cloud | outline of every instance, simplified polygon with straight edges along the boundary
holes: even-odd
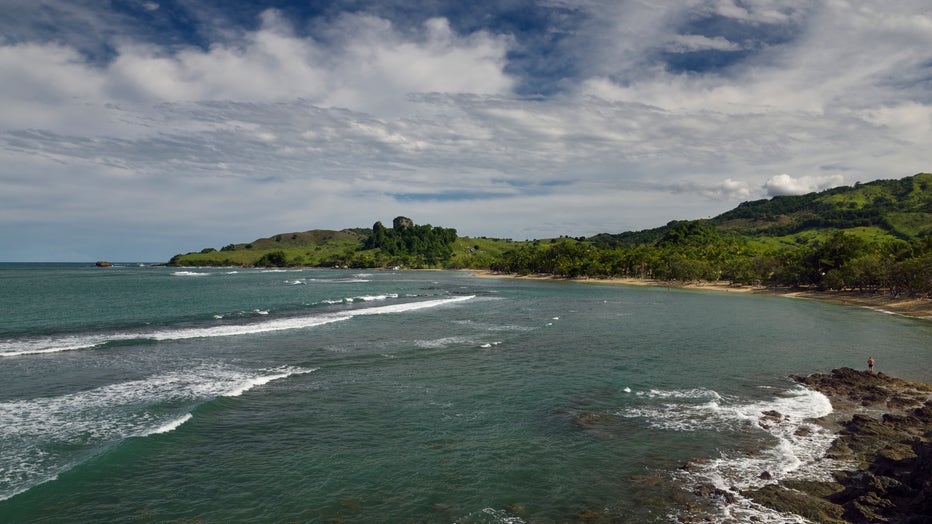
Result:
[[[101,10],[95,2],[38,0],[41,10],[17,3],[15,16],[0,21],[0,79],[0,230],[53,231],[88,246],[113,232],[114,246],[159,260],[177,252],[290,230],[366,225],[401,214],[471,234],[525,238],[630,230],[720,213],[749,198],[817,190],[837,184],[905,176],[932,167],[932,97],[932,19],[920,1],[877,6],[867,1],[810,2],[702,0],[662,4],[633,1],[540,2],[531,21],[509,4],[476,5],[460,18],[457,4],[433,3],[415,12],[402,0],[364,9],[337,1],[310,13],[305,2],[263,11],[253,5],[232,11],[223,2],[165,3],[158,9]],[[133,225],[136,235],[115,232],[116,224]],[[172,245],[172,234],[186,238]]]
[[[747,182],[727,178],[719,182],[708,183],[686,182],[681,182],[675,183],[670,186],[670,190],[675,193],[683,193],[698,194],[704,197],[712,200],[733,202],[738,201],[744,201],[750,198],[757,196],[757,191],[751,188]]]
[[[6,128],[32,127],[28,121],[39,118],[42,127],[49,126],[60,110],[80,112],[81,103],[142,103],[156,101],[180,102],[202,100],[270,101],[304,99],[324,107],[338,107],[378,113],[396,113],[409,93],[428,92],[499,94],[509,93],[515,81],[503,71],[510,39],[481,31],[462,36],[454,33],[445,19],[429,19],[413,37],[400,33],[390,21],[363,14],[345,14],[332,24],[321,40],[298,36],[280,12],[270,9],[263,12],[261,26],[234,42],[219,42],[208,47],[184,46],[173,49],[122,38],[115,42],[116,57],[102,66],[83,56],[77,49],[57,43],[28,43],[0,46],[0,74],[7,80],[0,96],[18,110],[0,122]]]
[[[705,3],[708,10],[721,16],[736,20],[758,24],[765,23],[783,23],[791,21],[798,17],[806,2],[798,0],[748,0],[737,2],[733,0],[715,0]]]
[[[701,35],[675,35],[665,50],[677,53],[683,53],[707,50],[724,51],[737,51],[743,49],[740,45],[730,41],[720,36],[711,38]]]
[[[806,176],[795,178],[786,174],[781,174],[770,178],[765,182],[764,187],[768,196],[795,195],[805,194],[822,190],[842,185],[845,179],[840,175]]]

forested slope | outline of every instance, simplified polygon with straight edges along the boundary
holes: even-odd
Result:
[[[775,286],[810,286],[829,289],[887,290],[914,296],[932,296],[932,174],[924,173],[897,180],[883,180],[797,196],[783,196],[743,203],[732,210],[710,219],[671,222],[661,227],[633,232],[518,242],[504,239],[458,237],[456,229],[415,224],[410,218],[397,217],[389,229],[377,221],[372,228],[280,234],[245,244],[230,244],[218,250],[212,248],[173,257],[170,265],[305,266],[369,268],[399,267],[414,268],[477,268],[513,273],[596,278],[626,277],[684,281],[704,280]]]

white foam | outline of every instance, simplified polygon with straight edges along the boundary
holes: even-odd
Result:
[[[0,357],[11,357],[44,354],[78,350],[91,348],[103,344],[110,340],[124,340],[136,337],[115,334],[110,336],[100,335],[71,335],[58,337],[23,339],[0,342]]]
[[[210,276],[212,273],[202,272],[182,271],[179,271],[171,273],[172,276],[183,277],[199,277]]]
[[[0,425],[3,429],[3,444],[0,448],[0,501],[37,484],[48,480],[113,443],[129,437],[141,437],[173,431],[192,418],[190,411],[179,417],[176,411],[163,413],[164,405],[185,405],[191,407],[220,396],[238,396],[254,388],[285,377],[314,372],[314,368],[281,367],[272,369],[250,370],[214,363],[183,370],[173,371],[141,379],[117,383],[54,397],[44,397],[0,403]],[[44,451],[49,449],[71,450],[55,454]]]
[[[187,413],[181,417],[170,421],[160,426],[144,432],[138,436],[143,437],[158,434],[167,433],[173,431],[193,417],[192,413]]]
[[[117,333],[102,335],[82,335],[7,341],[0,342],[0,357],[11,357],[53,353],[92,348],[112,341],[135,340],[180,340],[198,338],[237,336],[308,328],[351,319],[357,316],[400,313],[409,312],[441,306],[475,298],[471,295],[450,297],[406,303],[371,307],[338,312],[299,317],[270,319],[246,324],[212,325],[201,327]],[[268,316],[268,310],[255,310],[253,313],[259,316]]]
[[[831,472],[840,465],[823,457],[836,436],[811,420],[832,413],[831,403],[825,395],[799,386],[769,399],[750,402],[703,389],[668,391],[652,390],[641,397],[656,403],[622,410],[621,416],[646,418],[648,424],[659,429],[677,431],[725,431],[769,435],[773,444],[759,453],[750,454],[740,451],[724,451],[720,457],[694,464],[688,471],[681,471],[677,474],[694,484],[710,483],[735,495],[739,502],[727,506],[725,519],[748,520],[752,515],[760,522],[798,522],[792,517],[767,510],[739,496],[737,491],[793,478],[831,481]],[[779,417],[765,418],[764,412],[779,412]]]
[[[368,295],[357,297],[356,299],[364,301],[377,301],[386,300],[390,298],[398,298],[398,294],[384,294],[380,295]]]
[[[652,389],[646,392],[638,392],[637,396],[645,396],[649,398],[670,399],[701,399],[722,400],[721,395],[714,391],[704,388],[691,388],[693,389],[673,390],[660,390]]]
[[[371,280],[363,278],[334,278],[330,279],[310,278],[305,279],[301,279],[305,283],[313,282],[334,283],[367,283],[371,281]]]
[[[414,345],[420,348],[430,349],[437,348],[441,348],[453,345],[461,345],[470,344],[469,340],[462,337],[452,336],[454,337],[446,337],[428,340],[419,340],[414,342]]]
[[[348,312],[354,316],[361,315],[368,315],[385,314],[407,312],[430,308],[465,301],[475,298],[475,294],[428,300],[408,303],[374,307],[365,309],[355,310]]]
[[[455,520],[456,523],[467,522],[486,522],[492,524],[523,524],[526,522],[519,517],[513,515],[506,510],[487,507]]]
[[[297,374],[302,374],[309,373],[317,369],[308,369],[282,368],[282,372],[273,375],[261,376],[245,380],[243,383],[237,385],[222,395],[232,397],[239,396],[254,388],[268,383],[272,381],[288,377]]]

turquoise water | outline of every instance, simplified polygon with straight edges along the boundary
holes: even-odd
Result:
[[[455,272],[276,271],[224,268],[182,270],[158,266],[0,265],[0,522],[151,522],[197,520],[207,522],[565,522],[588,511],[618,522],[674,522],[690,518],[682,495],[705,481],[729,489],[766,483],[759,476],[816,478],[827,466],[817,458],[832,436],[814,425],[811,437],[796,436],[795,429],[831,409],[824,397],[791,384],[785,377],[847,366],[861,368],[872,354],[879,370],[905,378],[932,381],[932,325],[866,310],[783,298],[577,283],[482,279]],[[780,522],[787,520],[741,499],[715,517]],[[769,408],[791,416],[787,424],[765,430],[756,421]],[[687,461],[704,458],[699,468],[679,469]]]

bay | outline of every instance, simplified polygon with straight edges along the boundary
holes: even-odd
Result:
[[[559,282],[477,278],[461,272],[172,268],[130,264],[107,268],[69,264],[1,264],[0,269],[0,522],[142,521],[271,522],[564,522],[588,515],[624,522],[677,522],[690,517],[685,501],[694,485],[707,482],[727,488],[761,484],[763,470],[778,478],[824,475],[825,463],[817,460],[832,436],[814,425],[810,436],[800,437],[793,430],[830,410],[825,397],[792,384],[786,377],[846,366],[861,368],[870,354],[884,373],[930,382],[930,324],[855,308],[775,297]],[[742,501],[716,510],[714,517],[786,522],[786,517]],[[792,417],[787,427],[764,429],[757,421],[770,408]],[[701,466],[685,471],[680,466],[698,458]]]

